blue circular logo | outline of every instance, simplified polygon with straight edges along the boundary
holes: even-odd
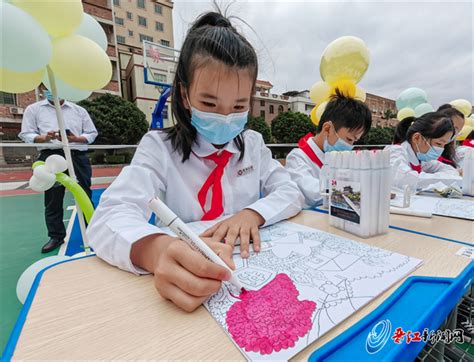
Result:
[[[379,322],[373,327],[371,331],[368,335],[366,341],[366,351],[370,354],[374,354],[378,352],[383,348],[390,337],[391,330],[392,328],[390,320],[387,319]]]

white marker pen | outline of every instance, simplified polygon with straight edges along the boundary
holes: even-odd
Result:
[[[162,201],[156,197],[149,202],[148,206],[163,223],[164,225],[168,227],[181,239],[209,260],[227,269],[231,274],[230,282],[240,291],[245,290],[228,265],[196,234]]]

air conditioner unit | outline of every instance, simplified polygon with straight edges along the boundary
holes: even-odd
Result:
[[[20,107],[11,107],[9,108],[10,114],[15,114],[16,116],[16,114],[20,115],[24,113],[24,109]]]

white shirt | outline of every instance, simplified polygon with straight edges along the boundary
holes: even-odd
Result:
[[[441,182],[449,186],[453,184],[461,187],[462,179],[456,169],[437,160],[426,162],[421,162],[422,171],[418,174],[410,165],[419,166],[420,162],[417,157],[415,152],[408,141],[406,141],[399,145],[390,145],[385,148],[390,150],[390,160],[392,167],[396,166],[396,170],[394,170],[394,177],[392,186],[402,189],[408,184],[412,190],[424,188],[434,183]]]
[[[119,268],[139,274],[145,272],[133,265],[130,259],[130,252],[133,243],[149,235],[163,233],[158,226],[147,223],[152,213],[147,205],[152,197],[158,196],[185,222],[201,220],[203,212],[196,195],[216,165],[213,161],[201,158],[219,151],[198,135],[197,143],[193,144],[190,158],[183,163],[181,153],[172,150],[171,142],[166,140],[167,134],[160,131],[152,131],[144,136],[135,154],[130,166],[125,167],[120,174],[104,193],[88,227],[87,234],[90,244],[98,256]],[[266,147],[260,133],[248,130],[244,132],[245,150],[243,160],[239,161],[240,152],[232,141],[222,149],[234,154],[225,168],[222,180],[224,215],[233,214],[247,208],[257,211],[265,220],[265,226],[293,216],[302,209],[303,198],[296,185],[278,161],[273,159],[270,150]],[[208,191],[206,205],[209,205],[212,193]]]
[[[305,199],[305,208],[312,208],[321,202],[322,198],[320,192],[320,188],[321,168],[315,163],[299,148],[295,148],[287,155],[285,168],[289,171],[292,179],[297,184]],[[307,143],[322,163],[324,164],[325,160],[325,153],[317,146],[312,137],[307,140]]]
[[[47,99],[29,105],[24,112],[21,129],[19,136],[25,143],[34,143],[34,139],[39,135],[43,135],[50,131],[57,131],[59,128],[56,116],[55,108]],[[88,113],[85,109],[71,102],[65,101],[61,106],[66,129],[69,129],[75,136],[84,136],[87,140],[88,144],[93,143],[98,133]],[[53,140],[46,143],[36,143],[38,150],[47,149],[62,149],[62,143],[58,140]],[[79,143],[70,143],[72,149],[83,151],[87,150],[87,144]]]

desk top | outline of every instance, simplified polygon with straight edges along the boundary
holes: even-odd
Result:
[[[390,225],[428,234],[439,237],[446,238],[474,245],[474,222],[467,220],[433,215],[433,218],[426,218],[403,215],[395,214],[390,214]]]
[[[12,358],[19,359],[211,359],[217,360],[245,359],[240,352],[206,310],[202,307],[190,314],[180,310],[176,306],[160,297],[153,284],[152,276],[136,276],[113,267],[94,256],[58,265],[44,273]],[[454,255],[461,245],[443,240],[392,229],[388,234],[367,239],[362,239],[332,227],[328,225],[327,215],[306,210],[291,220],[308,226],[399,253],[422,259],[425,263],[411,275],[455,277],[469,264],[470,258]],[[296,360],[306,359],[317,348],[323,345],[354,324],[381,304],[403,281],[401,281],[347,319],[295,356]]]

